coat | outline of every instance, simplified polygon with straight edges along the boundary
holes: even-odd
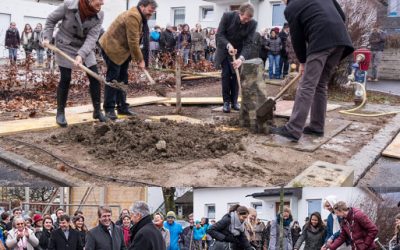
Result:
[[[378,234],[378,230],[375,224],[369,219],[367,215],[360,210],[356,208],[350,208],[349,212],[347,216],[341,223],[341,232],[339,236],[329,247],[331,250],[335,250],[339,247],[346,242],[346,239],[351,239],[351,245],[353,250],[371,250],[376,249],[376,244],[375,246],[374,240]]]
[[[216,36],[217,47],[215,57],[215,64],[218,68],[224,60],[229,56],[227,46],[230,42],[234,48],[238,50],[237,58],[243,56],[246,60],[250,56],[253,45],[252,40],[257,27],[257,23],[254,19],[245,24],[241,24],[240,21],[239,13],[235,11],[231,12],[224,13],[219,24],[218,30]]]
[[[284,31],[283,30],[279,33],[279,37],[281,40],[282,45],[281,56],[287,58],[288,54],[287,56],[286,46],[286,42],[288,37],[288,34]]]
[[[239,236],[235,236],[231,233],[229,228],[231,224],[231,217],[229,213],[225,214],[221,220],[210,226],[207,232],[211,237],[217,241],[223,242],[227,242],[226,239],[228,237],[234,237],[236,241],[233,247],[233,250],[246,249],[252,249],[250,244],[245,234],[245,232],[242,232]]]
[[[80,17],[78,5],[79,0],[65,0],[60,6],[47,17],[44,31],[43,38],[51,41],[55,27],[60,20],[61,22],[55,38],[55,45],[61,50],[74,59],[77,55],[81,56],[84,63],[88,68],[97,64],[94,50],[96,47],[96,43],[99,37],[104,17],[103,11],[100,11],[96,16],[86,19],[82,24]],[[68,68],[72,68],[73,64],[63,57],[55,53],[55,59],[57,64],[62,67]]]
[[[278,250],[279,248],[279,242],[280,232],[279,228],[280,226],[277,220],[275,220],[271,222],[270,236],[269,247],[270,250]],[[293,248],[293,244],[292,239],[290,226],[284,226],[284,246],[283,250],[292,250]]]
[[[132,229],[133,240],[130,246],[129,245],[129,250],[166,250],[166,246],[161,233],[156,227],[153,223],[150,216],[146,216],[139,221]]]
[[[173,224],[170,224],[166,221],[164,221],[164,226],[170,233],[170,248],[169,246],[168,250],[180,250],[179,247],[179,239],[183,231],[182,226],[174,221]]]
[[[376,32],[372,32],[370,36],[369,41],[371,47],[371,51],[383,51],[385,46],[386,38],[386,34],[382,31],[378,31]]]
[[[5,42],[5,47],[8,48],[18,48],[20,45],[20,37],[18,29],[10,29],[10,28],[6,31]]]
[[[140,48],[140,43],[141,35],[143,28],[143,22],[142,17],[137,7],[133,7],[119,15],[112,23],[106,32],[102,36],[99,41],[100,45],[109,58],[117,65],[121,65],[130,57],[134,60],[139,62],[145,59],[144,58]]]
[[[311,250],[320,250],[321,248],[324,244],[325,243],[326,229],[324,226],[315,231],[315,232],[311,230],[307,225],[305,229],[295,243],[294,249],[300,249],[301,245],[305,242],[305,246],[304,249]]]
[[[281,53],[282,47],[282,43],[280,38],[278,37],[274,38],[269,38],[267,41],[266,45],[266,49],[273,55],[280,55]]]
[[[205,43],[205,37],[202,31],[198,32],[199,31],[196,31],[191,34],[191,39],[193,46],[193,51],[204,51]]]
[[[193,250],[194,248],[194,241],[193,237],[194,235],[193,226],[189,226],[185,228],[184,228],[182,233],[181,235],[180,246],[180,250]]]
[[[83,244],[80,237],[79,232],[71,228],[70,227],[69,232],[68,239],[66,238],[64,233],[60,227],[59,229],[53,230],[51,234],[49,245],[49,250],[83,250]]]
[[[10,250],[18,250],[17,244],[18,242],[16,236],[16,231],[17,230],[13,229],[8,232],[8,236],[6,242],[6,247]],[[38,246],[39,242],[39,241],[31,229],[28,229],[29,233],[29,238],[27,244],[27,250],[34,250],[34,248]]]
[[[351,54],[354,50],[351,40],[345,25],[345,15],[336,0],[291,0],[288,4],[284,12],[285,17],[289,24],[291,38],[294,50],[300,63],[305,63],[307,57],[311,54],[319,52],[340,46],[344,46],[344,51],[342,57],[342,59]]]
[[[41,230],[43,231],[37,231],[35,234],[39,241],[39,245],[37,246],[36,250],[48,250],[49,243],[51,235],[51,232],[45,229]]]
[[[175,48],[176,44],[176,41],[174,35],[171,31],[167,30],[166,30],[161,33],[159,42],[160,48],[160,50],[166,52],[166,51],[171,52],[173,52]]]
[[[85,250],[126,250],[127,248],[125,244],[122,230],[120,227],[113,224],[112,227],[112,239],[107,229],[100,223],[97,227],[93,228],[87,233],[86,238]]]

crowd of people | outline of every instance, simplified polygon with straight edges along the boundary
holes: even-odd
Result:
[[[100,206],[98,210],[98,225],[90,229],[86,226],[83,211],[76,211],[71,218],[62,208],[58,208],[53,214],[45,214],[28,212],[24,213],[20,207],[14,208],[11,215],[7,212],[1,213],[0,234],[0,249],[19,250],[59,250],[63,249],[74,250],[108,250],[112,249],[159,250],[217,250],[221,249],[242,250],[276,250],[281,249],[280,235],[283,231],[283,250],[296,250],[300,249],[315,250],[335,250],[345,245],[353,249],[373,250],[377,247],[374,241],[378,233],[377,227],[366,214],[357,208],[348,206],[344,201],[337,201],[336,196],[332,195],[324,198],[323,207],[330,213],[324,220],[319,212],[313,212],[305,221],[302,227],[294,220],[290,207],[284,206],[282,213],[278,213],[271,221],[263,221],[257,217],[257,211],[253,208],[237,205],[232,206],[227,213],[218,221],[201,218],[195,219],[192,214],[188,215],[187,220],[188,226],[184,227],[177,220],[177,216],[173,210],[165,214],[158,212],[150,214],[149,207],[145,202],[139,201],[134,203],[131,209],[123,209],[117,221],[113,223],[111,209],[105,206]],[[396,249],[400,249],[400,214],[395,217],[395,227],[393,241]]]

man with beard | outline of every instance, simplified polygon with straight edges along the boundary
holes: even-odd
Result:
[[[100,37],[99,44],[103,51],[103,56],[107,67],[106,80],[110,82],[114,81],[128,83],[128,69],[130,61],[136,62],[141,70],[147,66],[145,60],[148,59],[148,55],[143,55],[140,45],[148,46],[149,40],[149,30],[147,20],[151,18],[157,7],[156,0],[140,0],[137,7],[133,7],[119,15],[104,34]],[[129,110],[129,105],[126,101],[126,92],[107,86],[105,86],[104,108],[107,117],[113,120],[117,119],[115,112],[115,106],[117,105],[118,114],[131,116],[136,114]]]

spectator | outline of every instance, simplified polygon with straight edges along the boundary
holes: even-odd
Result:
[[[193,44],[193,53],[194,63],[198,63],[204,56],[204,50],[205,38],[204,33],[201,27],[201,24],[197,23],[199,24],[196,24],[196,28],[194,32],[193,32],[191,36],[191,40]]]
[[[53,221],[50,216],[45,216],[43,220],[43,225],[42,230],[35,232],[35,236],[39,239],[39,245],[37,246],[37,250],[48,250],[49,243],[51,235],[51,233],[53,229]]]
[[[33,34],[33,49],[35,49],[37,58],[37,64],[39,67],[43,67],[44,65],[44,49],[41,45],[41,41],[43,34],[42,24],[40,23],[38,23],[35,28]]]
[[[352,249],[377,249],[374,241],[378,233],[378,230],[376,226],[368,217],[368,216],[358,209],[353,207],[348,207],[346,203],[341,201],[334,205],[335,214],[343,219],[341,226],[341,230],[340,235],[332,244],[328,244],[320,249],[324,250],[328,249],[333,250],[337,249],[349,239],[351,240]]]
[[[128,246],[130,245],[132,239],[131,230],[132,227],[131,216],[127,214],[124,214],[122,218],[122,225],[121,225],[123,233],[125,245]]]
[[[284,240],[283,245],[283,249],[280,250],[291,250],[293,249],[293,245],[290,227],[290,225],[293,220],[290,208],[286,206],[285,206],[282,213],[282,217],[281,219],[281,214],[277,214],[276,219],[271,222],[270,240],[269,245],[269,250],[277,250],[279,249],[280,241],[280,222],[282,218],[283,220],[283,230],[284,234],[283,239]]]
[[[200,221],[198,219],[195,223],[195,227],[193,229],[193,235],[194,249],[197,250],[201,250],[203,249],[202,244],[202,240],[203,238],[206,234],[204,229],[202,226]]]
[[[4,245],[5,245],[5,241],[7,237],[8,233],[7,225],[10,221],[10,214],[8,212],[4,212],[1,214],[0,229],[0,234],[2,235],[1,242],[2,240]]]
[[[12,223],[13,225],[13,229],[12,229],[8,232],[8,236],[6,242],[6,247],[10,250],[19,250],[23,249],[30,250],[34,250],[34,248],[38,246],[39,242],[39,241],[34,234],[32,230],[26,227],[25,222],[23,218],[19,216],[15,216]]]
[[[202,248],[207,249],[209,245],[210,245],[212,241],[212,237],[208,234],[206,233],[210,225],[209,223],[209,219],[204,217],[202,218],[201,219],[201,225],[204,230],[205,234],[203,238]]]
[[[152,222],[149,210],[148,204],[142,201],[138,201],[132,206],[131,213],[131,218],[134,225],[132,229],[132,236],[133,238],[132,243],[129,248],[129,250],[166,250],[165,244],[161,233]]]
[[[264,69],[266,66],[266,61],[268,57],[268,52],[269,52],[267,47],[268,39],[268,35],[267,37],[268,31],[268,29],[263,29],[260,33],[260,39],[261,39],[260,43],[260,47],[259,56],[263,61]]]
[[[295,244],[299,238],[301,234],[301,228],[298,221],[294,221],[294,222],[291,228],[292,242]]]
[[[257,246],[255,240],[255,229],[257,218],[257,211],[253,208],[248,208],[249,214],[245,222],[245,229],[246,236],[252,246],[256,247]]]
[[[188,226],[185,228],[184,228],[180,238],[181,239],[180,244],[180,250],[193,250],[194,248],[194,223],[193,214],[190,214],[188,217],[189,226]]]
[[[56,219],[53,226],[55,228],[53,229],[58,229],[59,227],[59,219],[63,214],[64,216],[64,209],[60,207],[61,208],[57,208],[55,212],[56,218]]]
[[[393,250],[400,250],[400,214],[397,214],[395,217],[395,234],[392,239],[393,244],[394,246]]]
[[[69,216],[64,214],[65,215],[60,216],[59,221],[59,228],[55,230],[52,231],[51,234],[49,245],[49,250],[83,250],[83,244],[80,237],[79,232],[70,227],[70,218]]]
[[[215,58],[216,44],[216,38],[215,29],[211,28],[208,34],[206,39],[207,45],[208,55],[207,60],[211,61],[209,62],[214,62]]]
[[[99,222],[98,226],[90,230],[87,234],[86,239],[85,250],[126,250],[127,248],[124,241],[123,233],[120,227],[114,224],[111,220],[112,213],[110,208],[105,206],[101,206],[98,210],[98,214]]]
[[[270,37],[268,41],[267,40],[266,48],[269,52],[268,51],[269,67],[269,78],[272,79],[280,79],[280,68],[279,66],[282,47],[282,43],[280,38],[278,36],[274,29],[270,31]]]
[[[78,216],[79,215],[83,217],[83,212],[81,210],[77,210],[74,212],[74,216]]]
[[[228,213],[224,215],[222,219],[214,224],[215,225],[210,226],[207,232],[210,236],[214,238],[213,249],[229,249],[238,250],[240,249],[249,250],[253,249],[250,244],[246,236],[244,223],[248,216],[249,212],[247,208],[239,205],[235,205],[230,208]]]
[[[160,213],[155,213],[153,217],[153,222],[155,225],[160,231],[163,237],[166,247],[166,249],[168,249],[170,245],[170,234],[169,230],[167,230],[164,226],[164,216]]]
[[[127,214],[130,219],[130,213],[129,209],[122,209],[121,213],[120,213],[118,221],[115,222],[116,225],[121,226],[123,225],[123,216],[124,218]]]
[[[88,230],[85,224],[85,219],[80,213],[76,213],[78,214],[72,218],[72,220],[75,230],[79,231],[78,232],[82,243],[85,244],[86,240],[86,235],[88,231]]]
[[[257,221],[256,224],[254,228],[255,236],[254,242],[257,250],[263,249],[262,246],[263,248],[262,242],[263,232],[265,228],[265,226],[263,222],[259,219],[257,217]]]
[[[150,33],[150,58],[154,61],[151,63],[156,64],[159,58],[160,45],[159,45],[161,33],[161,28],[157,25],[156,24]]]
[[[240,68],[244,61],[250,57],[253,44],[252,40],[258,23],[253,19],[254,11],[254,6],[250,3],[244,3],[239,7],[239,11],[226,12],[221,19],[218,29],[217,36],[217,48],[215,58],[215,65],[222,68],[221,76],[222,80],[223,110],[224,113],[228,113],[231,111],[231,107],[235,110],[240,110],[240,106],[238,102],[238,94],[239,88],[235,69]],[[238,58],[232,62],[233,58],[232,57]]]
[[[289,69],[288,54],[286,50],[286,44],[289,33],[289,27],[288,23],[284,23],[282,30],[279,34],[279,38],[281,39],[282,47],[280,57],[279,67],[279,71],[282,72],[282,77],[284,78],[287,76]]]
[[[11,22],[9,27],[6,32],[5,41],[5,46],[8,50],[9,52],[9,56],[10,64],[15,64],[17,60],[17,52],[20,45],[20,37],[18,29],[16,28],[16,24],[15,22]]]
[[[333,195],[329,195],[331,196],[327,196],[324,200],[324,208],[330,212],[327,218],[327,232],[326,236],[325,243],[332,244],[333,241],[339,237],[340,233],[340,226],[342,219],[335,214],[333,208],[335,203],[336,205],[337,201],[337,197]]]
[[[328,92],[328,84],[335,69],[341,60],[351,54],[354,50],[352,43],[345,24],[345,14],[336,0],[328,1],[323,6],[319,0],[309,0],[305,2],[301,1],[283,0],[287,5],[284,14],[289,24],[293,46],[300,63],[299,71],[303,76],[300,80],[297,90],[293,110],[290,119],[284,126],[270,128],[270,133],[279,135],[288,139],[293,142],[298,142],[303,133],[321,137],[324,135],[325,122]],[[310,124],[306,126],[307,118],[310,114]]]
[[[20,207],[15,207],[14,209],[13,207],[12,213],[13,215],[10,220],[7,224],[7,228],[6,228],[9,232],[13,227],[13,219],[16,217],[22,217],[22,208]]]
[[[188,24],[185,24],[184,23],[182,32],[179,34],[178,39],[178,50],[180,50],[182,54],[184,62],[184,65],[187,65],[189,62],[189,57],[192,40],[191,39],[190,28]]]
[[[382,56],[384,50],[386,39],[386,34],[378,27],[374,27],[376,28],[373,28],[372,32],[369,38],[370,48],[371,46],[372,58],[371,62],[372,66],[371,77],[368,78],[369,81],[375,81],[375,82],[379,81],[379,75],[378,68],[381,62]]]
[[[169,230],[170,234],[170,245],[168,249],[166,250],[180,250],[179,243],[179,239],[183,231],[182,226],[179,224],[175,222],[176,218],[176,216],[175,212],[171,211],[170,210],[167,214],[166,219],[167,217],[167,221],[164,222],[164,227]]]
[[[33,225],[33,221],[31,217],[29,215],[25,215],[24,218],[25,222],[25,226],[30,229],[34,231]]]
[[[23,31],[21,35],[21,39],[20,40],[26,55],[26,58],[29,58],[34,48],[34,39],[32,27],[31,28],[30,24],[26,24]]]
[[[315,212],[310,216],[310,220],[306,225],[305,229],[298,240],[296,242],[294,248],[294,250],[299,250],[304,241],[305,243],[304,249],[311,250],[320,250],[323,245],[324,245],[326,234],[326,228],[322,221],[320,213],[316,212]]]
[[[39,214],[35,214],[33,217],[33,224],[34,232],[36,233],[37,231],[41,231],[43,227],[43,217]]]

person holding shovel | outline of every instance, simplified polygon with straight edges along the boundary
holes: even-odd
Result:
[[[336,0],[282,0],[287,6],[284,13],[289,25],[293,48],[300,63],[299,71],[303,75],[299,83],[296,95],[293,110],[289,122],[284,126],[270,129],[270,132],[287,138],[296,143],[303,133],[318,136],[324,136],[324,130],[328,92],[328,84],[333,73],[336,67],[341,60],[351,54],[354,50],[351,40],[345,25],[345,14],[339,5]],[[310,124],[305,126],[306,120],[310,112]]]
[[[55,10],[47,17],[43,37],[42,46],[47,47],[53,37],[53,33],[56,25],[60,20],[59,29],[55,38],[55,46],[70,57],[75,58],[74,64],[58,53],[55,54],[55,60],[59,67],[61,76],[57,91],[57,110],[56,121],[59,126],[66,127],[67,123],[65,116],[65,110],[71,78],[72,69],[83,64],[95,73],[98,73],[96,60],[94,51],[100,32],[104,17],[104,14],[101,8],[104,3],[104,0],[66,0]],[[94,109],[93,118],[102,122],[106,122],[106,118],[102,113],[100,108],[101,102],[101,86],[99,81],[88,75],[90,92],[91,97]]]
[[[119,15],[113,22],[105,33],[101,37],[99,41],[101,47],[103,51],[103,56],[107,65],[107,71],[106,80],[110,82],[114,80],[128,84],[128,69],[130,61],[136,62],[141,70],[145,69],[145,61],[140,46],[141,41],[149,32],[147,22],[153,14],[158,6],[155,0],[140,0],[137,5]],[[126,101],[126,93],[106,86],[105,91],[104,109],[107,117],[113,120],[117,119],[115,112],[116,103],[118,103],[118,114],[127,115],[136,115],[129,109],[129,105]],[[144,39],[148,42],[148,38]]]
[[[244,3],[239,8],[239,12],[235,11],[224,13],[219,25],[216,37],[217,46],[215,56],[215,65],[222,68],[222,82],[223,108],[223,112],[228,113],[231,111],[231,107],[235,110],[239,110],[238,97],[239,92],[238,77],[234,70],[240,68],[245,59],[250,57],[253,44],[252,40],[255,34],[257,23],[253,18],[254,12],[254,8],[252,4],[248,3]],[[237,53],[239,55],[236,60]]]

